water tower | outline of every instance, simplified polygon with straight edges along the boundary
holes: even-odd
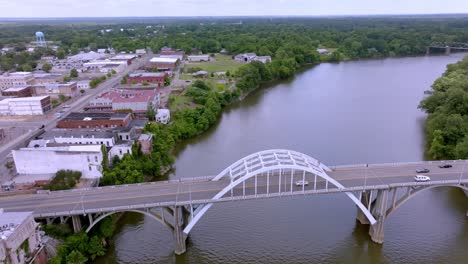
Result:
[[[36,42],[37,46],[42,47],[46,47],[47,45],[44,33],[42,32],[36,32]]]

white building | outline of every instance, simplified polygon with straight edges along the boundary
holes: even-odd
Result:
[[[162,58],[173,59],[183,60],[184,56],[185,55],[179,54],[174,54],[172,55],[161,55],[158,57]]]
[[[118,156],[121,160],[125,154],[132,154],[132,145],[130,144],[118,144],[120,145],[115,145],[110,149],[108,154],[109,156],[109,160],[112,161],[112,159],[116,156]]]
[[[22,148],[18,150],[13,150],[12,153],[17,172],[20,174],[27,174],[31,175],[38,174],[54,174],[60,170],[67,170],[80,171],[83,178],[98,178],[102,176],[101,169],[101,165],[103,158],[100,145],[72,145],[74,146],[56,147],[52,147]]]
[[[91,51],[92,52],[86,53],[81,53],[71,56],[69,56],[67,60],[70,61],[75,62],[79,62],[83,63],[91,61],[96,60],[102,59],[106,57],[106,54],[99,53]]]
[[[137,49],[135,52],[135,54],[139,55],[143,55],[146,54],[146,50],[144,49]]]
[[[327,55],[331,54],[329,50],[323,48],[319,48],[316,50],[319,54],[323,55]]]
[[[210,56],[208,55],[191,55],[187,57],[189,62],[206,62],[210,61]]]
[[[90,80],[82,80],[84,81],[79,81],[77,82],[77,86],[78,90],[87,89],[91,88],[90,87]]]
[[[264,63],[271,62],[271,57],[269,56],[258,56],[254,58],[253,57],[252,61],[258,61]]]
[[[26,263],[26,258],[34,254],[38,250],[41,239],[37,231],[38,224],[34,220],[32,212],[10,212],[6,213],[0,208],[0,263],[19,264]]]
[[[157,113],[155,117],[156,122],[163,123],[163,124],[167,124],[169,122],[170,118],[170,110],[168,109],[157,109]]]
[[[0,90],[6,89],[11,87],[24,86],[32,85],[34,82],[34,77],[32,73],[30,72],[14,72],[12,73],[7,73],[3,75],[0,76]]]
[[[52,109],[50,98],[49,96],[40,96],[36,97],[31,97],[9,98],[0,101],[0,116],[3,115],[42,115]]]
[[[101,60],[95,60],[97,61],[88,62],[83,64],[83,70],[86,71],[98,71],[103,73],[107,73],[112,72],[112,70],[116,71],[118,73],[124,71],[127,66],[127,62],[125,61],[121,61]]]
[[[234,57],[234,60],[245,63],[249,63],[253,61],[258,61],[264,63],[271,62],[271,57],[269,56],[257,56],[256,53],[246,53],[242,54],[239,54]]]
[[[243,54],[239,54],[234,57],[235,60],[241,62],[246,63],[250,63],[253,59],[257,57],[256,53],[245,53]]]
[[[47,132],[40,136],[44,139],[48,139],[52,140],[56,143],[60,144],[77,145],[104,145],[107,147],[111,147],[115,145],[115,137],[112,132],[102,131],[74,130],[76,129],[55,129]]]

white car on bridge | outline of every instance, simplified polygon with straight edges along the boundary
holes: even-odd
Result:
[[[307,181],[299,180],[295,182],[295,185],[298,186],[306,186],[310,183]]]
[[[416,175],[414,178],[415,181],[418,182],[427,182],[431,180],[432,179],[428,176],[422,175]]]

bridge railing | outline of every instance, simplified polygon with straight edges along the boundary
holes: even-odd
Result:
[[[402,162],[386,163],[364,164],[341,165],[334,166],[329,167],[333,170],[338,169],[353,168],[374,167],[394,167],[412,165],[433,165],[447,163],[453,163],[457,164],[464,163],[468,163],[468,160],[445,160],[443,161],[430,161],[408,162]]]
[[[40,213],[33,215],[37,218],[43,218],[64,216],[77,215],[82,215],[98,213],[121,212],[142,209],[175,206],[187,206],[191,205],[215,203],[243,200],[270,198],[286,196],[324,194],[367,191],[406,187],[429,186],[451,186],[461,184],[468,184],[468,179],[463,179],[461,180],[447,180],[441,181],[419,182],[398,183],[362,186],[339,188],[336,187],[332,188],[312,190],[299,191],[261,194],[253,195],[241,195],[221,198],[216,200],[212,199],[189,200],[139,204],[126,206],[120,206],[97,208],[85,209],[48,213]]]

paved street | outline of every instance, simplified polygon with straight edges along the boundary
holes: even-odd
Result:
[[[123,186],[112,186],[99,188],[77,189],[72,191],[54,192],[47,194],[23,195],[0,198],[0,207],[8,211],[33,211],[37,214],[44,214],[77,210],[84,210],[155,203],[172,202],[189,202],[195,200],[208,200],[229,184],[229,180],[211,181],[207,178],[198,180],[148,183]],[[432,172],[424,174],[431,177],[432,181],[455,180],[468,180],[468,176],[465,171],[467,162],[452,163],[454,167],[445,169],[438,168],[439,162],[431,164],[408,164],[396,166],[392,165],[373,165],[357,167],[341,167],[327,173],[347,188],[377,185],[398,184],[414,184],[415,169],[422,168],[428,168]],[[245,181],[245,189],[241,183],[232,192],[233,197],[247,195],[261,194],[288,193],[302,191],[302,186],[296,186],[295,182],[303,179],[303,172],[296,173],[291,176],[291,172],[284,171],[280,182],[278,173],[268,176],[263,174]],[[323,190],[327,189],[326,182],[318,177],[316,183],[314,174],[305,174],[305,180],[310,183],[304,187],[304,191],[313,190]],[[328,186],[329,190],[334,187],[330,182]],[[223,197],[231,197],[230,192]]]

